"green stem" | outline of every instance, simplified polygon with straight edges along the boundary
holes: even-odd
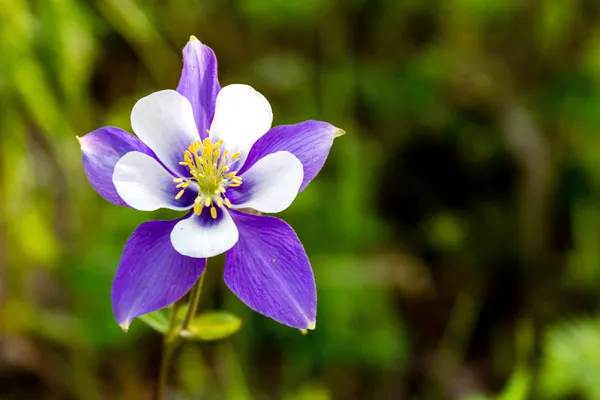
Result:
[[[181,328],[184,332],[188,328],[191,321],[196,314],[202,290],[204,279],[204,273],[202,273],[199,279],[194,286],[191,291],[188,305],[188,309]]]
[[[164,400],[167,386],[169,368],[171,360],[179,341],[178,333],[177,316],[181,303],[179,300],[173,306],[169,328],[163,339],[163,353],[161,361],[157,391],[157,400]]]
[[[178,324],[178,320],[177,316],[182,302],[178,301],[174,304],[169,328],[164,338],[163,345],[163,354],[160,367],[159,378],[157,390],[157,400],[164,400],[168,381],[168,374],[171,361],[176,350],[182,341],[180,335],[181,331],[185,331],[188,327],[191,321],[196,314],[204,280],[204,272],[200,277],[191,290],[189,296],[188,308],[182,324]]]

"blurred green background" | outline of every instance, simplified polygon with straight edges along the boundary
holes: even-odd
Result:
[[[126,239],[139,223],[151,218],[174,217],[172,212],[144,213],[110,204],[97,195],[86,180],[76,137],[106,124],[130,129],[129,113],[136,100],[156,90],[176,87],[181,69],[181,50],[192,33],[213,48],[218,57],[220,84],[248,83],[272,101],[276,124],[322,119],[348,131],[335,144],[324,170],[282,217],[294,226],[312,261],[318,285],[318,328],[305,336],[248,310],[222,283],[222,257],[210,262],[201,309],[228,309],[244,318],[242,331],[225,341],[188,344],[178,353],[171,378],[171,399],[266,399],[301,400],[358,399],[600,399],[600,3],[596,0],[93,0],[0,0],[0,399],[151,399],[159,367],[161,338],[138,320],[125,335],[112,318],[109,289]]]

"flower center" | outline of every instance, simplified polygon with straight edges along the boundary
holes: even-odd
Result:
[[[207,137],[205,140],[192,143],[184,153],[184,160],[178,164],[188,167],[191,176],[186,178],[175,178],[176,187],[181,189],[174,198],[180,199],[187,187],[194,183],[198,184],[199,188],[198,195],[194,203],[194,211],[197,215],[201,215],[203,208],[210,207],[211,218],[216,219],[217,215],[215,203],[221,208],[224,204],[231,209],[231,203],[225,195],[226,187],[236,187],[242,185],[242,177],[236,176],[236,172],[229,172],[230,166],[239,159],[241,153],[237,152],[230,156],[227,149],[220,151],[224,141],[220,140],[213,144]]]

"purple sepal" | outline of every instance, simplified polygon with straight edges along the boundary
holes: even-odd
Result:
[[[334,139],[345,132],[328,123],[319,121],[310,120],[298,124],[277,126],[271,129],[254,144],[244,165],[237,175],[241,175],[255,163],[267,155],[279,151],[288,151],[297,157],[304,166],[304,178],[299,191],[303,190],[322,168],[327,158]]]
[[[118,205],[128,206],[121,198],[118,194],[112,180],[115,165],[123,155],[133,151],[141,152],[156,158],[153,152],[142,142],[136,137],[119,128],[113,127],[102,127],[78,139],[83,154],[82,157],[83,166],[90,183],[97,192],[108,201]]]
[[[316,287],[311,267],[304,249],[293,229],[285,222],[274,217],[252,215],[231,210],[231,214],[239,230],[239,239],[235,246],[227,252],[224,273],[224,279],[228,287],[246,304],[252,309],[281,323],[299,329],[314,329],[316,320]]]
[[[173,228],[179,220],[171,221],[151,221],[141,224],[134,232],[126,243],[121,261],[114,279],[112,289],[112,301],[114,316],[120,326],[126,331],[134,318],[168,306],[184,296],[191,288],[203,272],[206,264],[206,260],[184,256],[176,252],[171,244],[170,235]]]
[[[201,43],[199,40],[192,36],[190,40],[183,50],[183,60],[184,64],[177,91],[188,99],[192,105],[194,116],[198,131],[202,139],[207,137],[206,130],[210,127],[214,114],[216,99],[218,93],[220,89],[217,73],[217,61],[214,53],[211,48]]]

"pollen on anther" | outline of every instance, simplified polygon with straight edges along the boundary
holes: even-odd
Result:
[[[175,197],[176,200],[179,200],[183,195],[185,191],[185,189],[183,189],[179,191]]]
[[[217,215],[217,212],[215,207],[213,205],[210,210],[212,218],[215,219],[216,219]]]
[[[191,143],[188,149],[184,152],[181,164],[189,169],[190,177],[174,178],[173,180],[177,188],[182,190],[176,196],[177,200],[183,196],[183,191],[192,185],[198,185],[198,194],[194,204],[194,211],[197,213],[201,212],[203,207],[220,206],[226,205],[231,208],[231,202],[224,197],[228,187],[236,187],[242,185],[242,178],[237,176],[235,172],[231,172],[231,165],[241,157],[241,152],[236,152],[230,159],[230,150],[223,147],[224,142],[221,138],[213,143],[210,138],[206,137],[204,139]]]

